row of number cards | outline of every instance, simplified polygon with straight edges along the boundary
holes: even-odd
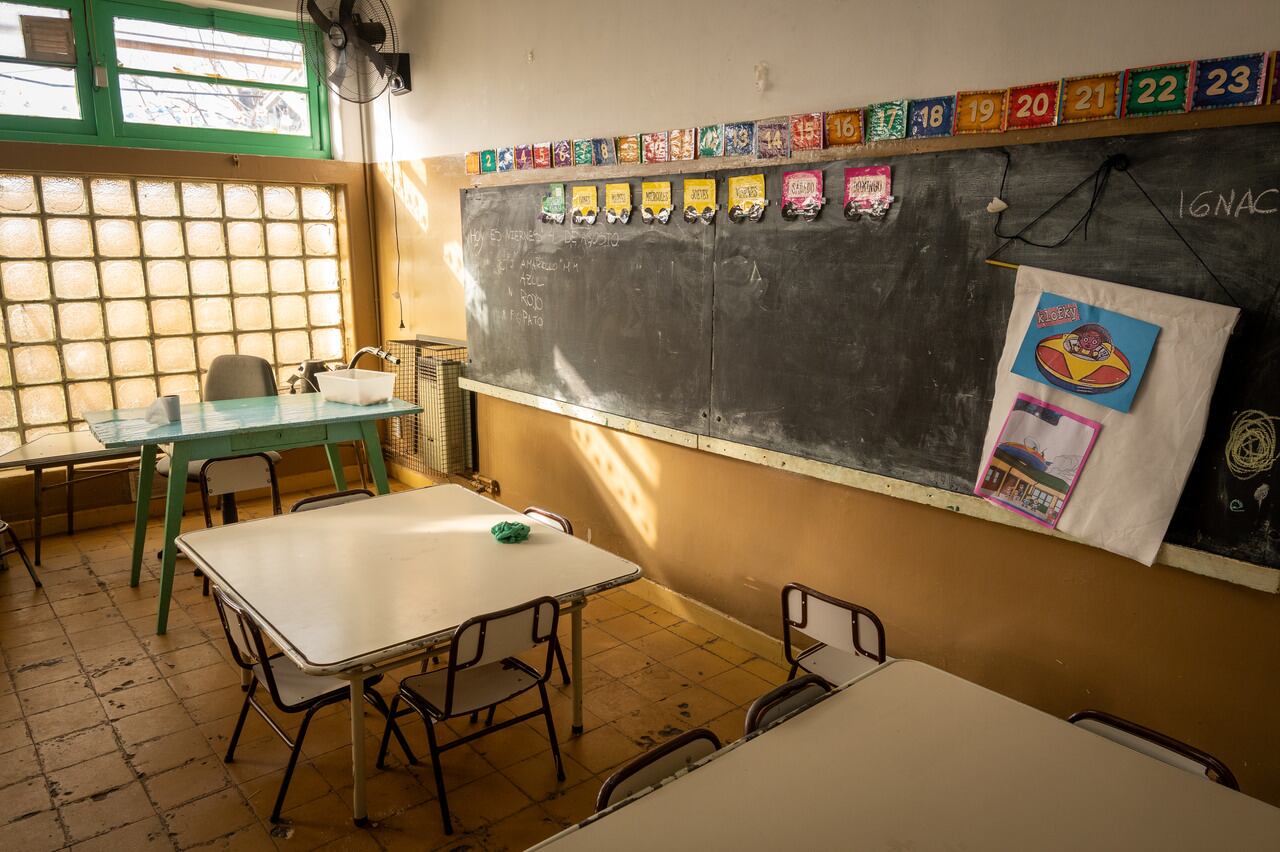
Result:
[[[1268,91],[1268,53],[1254,54],[1153,66],[994,90],[961,92],[953,96],[876,104],[866,107],[866,141],[999,132],[1122,117],[1141,117],[1198,110],[1261,104]],[[1280,103],[1280,51],[1272,62],[1271,100]],[[828,119],[829,144],[849,144],[843,137],[857,134],[832,133],[831,118],[842,114],[830,113]],[[845,111],[852,120],[857,111]]]

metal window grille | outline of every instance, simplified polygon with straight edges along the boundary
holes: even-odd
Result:
[[[409,340],[392,340],[384,348],[401,359],[396,371],[395,396],[423,407],[422,414],[390,419],[388,426],[386,452],[389,460],[410,470],[429,475],[459,475],[476,469],[472,393],[459,387],[458,380],[467,358],[465,347],[455,341]]]
[[[265,357],[283,380],[304,358],[341,359],[345,342],[342,265],[338,247],[339,195],[332,187],[26,173],[0,175],[0,453],[45,433],[83,427],[85,411],[148,405],[157,394],[178,394],[187,402],[199,400],[204,374],[215,356],[232,352]]]

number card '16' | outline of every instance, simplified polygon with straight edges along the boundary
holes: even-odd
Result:
[[[959,92],[956,97],[956,113],[955,132],[959,134],[999,132],[1003,129],[1007,95],[1007,90],[989,90],[983,91]]]
[[[1264,98],[1267,57],[1265,53],[1252,54],[1215,59],[1200,60],[1195,63],[1195,84],[1191,107],[1197,110],[1260,104]]]
[[[1128,116],[1149,116],[1187,111],[1191,74],[1190,62],[1126,70],[1125,97],[1123,115]]]
[[[1120,113],[1120,100],[1119,95],[1122,72],[1083,76],[1064,79],[1061,86],[1059,121],[1063,124],[1118,118]]]
[[[912,138],[948,136],[952,133],[955,114],[955,96],[944,96],[911,101],[908,134]]]
[[[1053,81],[1010,88],[1008,94],[1006,129],[1023,129],[1055,125],[1057,121],[1060,81]]]

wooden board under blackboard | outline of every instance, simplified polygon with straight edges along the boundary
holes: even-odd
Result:
[[[677,397],[658,397],[648,363],[618,389],[586,383],[587,394],[547,370],[549,346],[502,339],[495,351],[490,324],[469,316],[472,352],[484,369],[471,374],[482,381],[745,444],[968,494],[976,474],[1015,275],[982,262],[1000,243],[985,205],[1000,187],[1005,149],[991,148],[822,163],[831,202],[816,222],[784,222],[774,201],[762,222],[734,225],[721,216],[713,227],[625,225],[626,240],[638,239],[645,270],[654,266],[653,251],[672,251],[679,268],[708,277],[702,293],[714,315],[693,323],[686,301],[673,314],[655,302],[638,322],[649,331],[649,353],[658,329],[682,328],[689,346],[705,345],[711,370]],[[1002,259],[1224,303],[1234,299],[1245,310],[1240,329],[1230,344],[1202,449],[1167,537],[1169,542],[1280,569],[1280,506],[1268,492],[1269,473],[1240,480],[1227,469],[1223,456],[1236,412],[1247,409],[1280,414],[1277,304],[1280,268],[1272,259],[1280,241],[1280,124],[1090,139],[1011,147],[1003,229],[1013,232],[1034,218],[1116,152],[1127,155],[1133,173],[1231,294],[1229,298],[1124,174],[1114,173],[1088,229],[1054,251],[1015,244]],[[847,222],[839,209],[840,179],[845,165],[891,164],[896,202],[885,221]],[[500,216],[473,203],[474,189],[464,200],[464,231],[477,292],[503,299],[512,278],[495,272],[498,254],[476,234]],[[1089,186],[1030,232],[1038,241],[1052,242],[1084,214]],[[544,188],[493,188],[507,217],[524,227]],[[781,168],[756,168],[766,174],[770,198],[777,199]],[[587,284],[562,273],[560,286],[571,295]],[[634,281],[626,262],[597,267]],[[574,340],[580,360],[603,341]],[[612,364],[600,379],[621,368],[616,358],[598,349],[594,356]],[[547,257],[582,248],[539,248]],[[674,382],[669,371],[654,382]]]

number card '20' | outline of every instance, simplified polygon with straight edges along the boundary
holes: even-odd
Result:
[[[1054,81],[1009,88],[1007,106],[1006,130],[1023,129],[1056,125],[1057,121],[1060,81]]]

